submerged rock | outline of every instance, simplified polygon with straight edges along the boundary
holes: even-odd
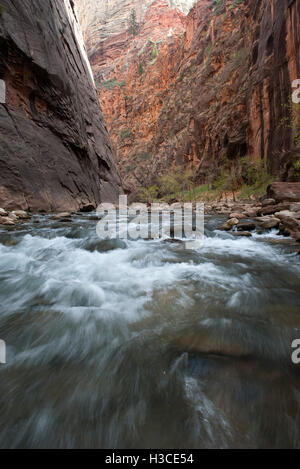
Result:
[[[71,216],[71,213],[67,212],[64,212],[60,213],[52,217],[52,220],[59,220],[68,218],[68,220]]]
[[[235,218],[231,218],[225,223],[219,227],[219,230],[226,231],[228,231],[234,227],[232,226],[234,226],[238,225],[239,221],[239,219]]]
[[[234,232],[230,233],[234,236],[239,237],[252,237],[252,234],[251,233],[246,231],[247,232],[241,231],[236,231],[238,232]]]

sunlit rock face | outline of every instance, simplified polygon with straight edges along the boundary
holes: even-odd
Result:
[[[76,8],[78,12],[82,27],[84,39],[90,56],[95,50],[100,42],[104,41],[111,36],[118,35],[128,29],[129,15],[133,9],[136,13],[138,23],[142,23],[148,10],[156,0],[75,0]],[[195,2],[194,0],[166,0],[170,8],[177,8],[186,15]]]
[[[93,18],[93,28],[89,27],[90,22],[84,14],[84,0],[77,0],[89,54],[102,106],[126,190],[134,194],[137,186],[150,186],[159,174],[178,163],[193,168],[199,184],[208,183],[221,174],[225,167],[238,166],[241,158],[246,157],[283,179],[293,180],[298,177],[293,169],[299,154],[294,144],[295,124],[290,122],[289,110],[293,80],[300,78],[299,38],[300,34],[300,0],[246,0],[238,4],[225,0],[217,5],[209,0],[199,0],[190,11],[190,4],[186,3],[177,8],[166,0],[147,2],[114,2],[111,9],[106,1],[106,15],[100,22],[92,6],[88,12]],[[134,35],[130,33],[130,14],[134,9],[139,27]],[[104,20],[107,33],[100,39],[98,35]]]
[[[96,206],[100,201],[117,199],[121,186],[103,116],[101,112],[92,74],[72,1],[48,0],[16,0],[1,0],[0,23],[0,206],[36,210],[77,210],[89,203]]]
[[[146,21],[150,9],[156,10],[157,14],[153,19],[152,26],[163,34],[165,30],[164,24],[166,7],[170,12],[178,9],[178,12],[186,14],[194,3],[194,0],[165,0],[161,1],[153,0],[75,0],[76,7],[81,24],[84,38],[88,54],[93,66],[94,73],[100,77],[101,73],[108,73],[111,69],[107,63],[113,60],[124,54],[129,44],[131,38],[128,32],[130,25],[130,15],[134,11],[137,23],[142,24]],[[176,18],[173,25],[176,27]],[[151,37],[150,30],[148,36]]]
[[[131,178],[126,169],[130,164],[133,147],[128,139],[126,145],[123,137],[119,138],[120,134],[126,135],[127,127],[139,127],[139,143],[134,142],[134,152],[147,153],[145,148],[155,134],[155,124],[158,118],[161,107],[161,99],[156,98],[160,92],[164,93],[167,86],[170,69],[168,63],[158,65],[160,57],[168,56],[168,52],[178,39],[182,40],[186,25],[186,18],[185,13],[189,11],[194,1],[188,0],[152,0],[134,1],[122,0],[118,2],[91,0],[75,0],[77,15],[81,23],[86,46],[100,96],[100,100],[105,114],[122,176],[126,184]],[[136,15],[137,32],[133,35],[130,29],[132,11]],[[134,188],[138,181],[134,179],[131,184]],[[118,82],[121,86],[114,86],[114,82]]]

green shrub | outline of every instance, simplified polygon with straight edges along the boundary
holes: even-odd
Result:
[[[140,62],[138,65],[138,73],[140,77],[144,72],[144,68],[142,63]]]
[[[129,129],[122,129],[120,132],[120,136],[121,140],[128,139],[126,138],[131,138],[132,136],[133,135],[131,130]]]
[[[99,83],[98,81],[96,84],[98,83],[99,87],[103,86],[107,89],[109,90],[113,90],[115,87],[119,87],[122,88],[126,86],[126,81],[118,82],[116,78],[112,78],[114,79],[110,79],[105,82]]]
[[[152,156],[150,153],[146,152],[141,152],[137,154],[136,157],[138,159],[141,161],[147,161],[151,160]]]
[[[138,34],[139,30],[139,25],[137,21],[136,9],[132,9],[130,14],[129,23],[129,31],[132,36],[136,36]]]

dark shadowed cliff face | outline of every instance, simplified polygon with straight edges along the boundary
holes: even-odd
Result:
[[[38,210],[77,210],[87,203],[116,200],[121,190],[121,184],[115,165],[110,142],[95,90],[92,76],[73,9],[73,2],[68,0],[1,0],[0,11],[0,79],[6,84],[6,104],[0,104],[0,206]]]

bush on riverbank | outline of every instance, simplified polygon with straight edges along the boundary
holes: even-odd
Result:
[[[247,156],[234,163],[227,162],[227,165],[214,177],[210,183],[202,184],[197,183],[197,173],[191,169],[186,169],[180,166],[171,169],[162,176],[156,178],[155,184],[148,187],[141,187],[139,191],[139,201],[150,203],[160,201],[169,203],[177,201],[183,202],[204,201],[206,202],[217,201],[224,199],[243,200],[250,200],[257,199],[264,195],[269,184],[274,181],[274,177],[265,170],[260,162],[253,162]]]

